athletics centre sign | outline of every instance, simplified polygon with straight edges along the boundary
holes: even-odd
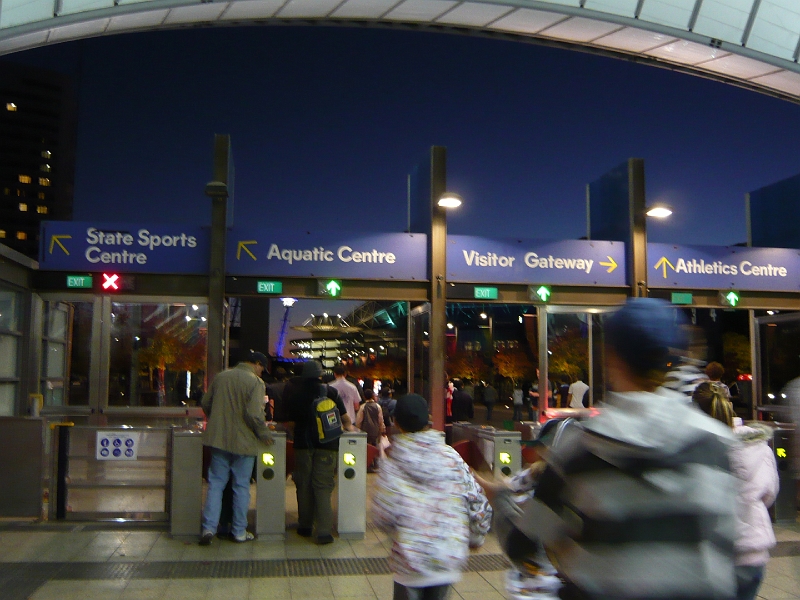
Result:
[[[717,289],[732,289],[754,291],[800,291],[800,250],[771,248],[699,246],[682,246],[648,243],[648,285],[652,288]]]

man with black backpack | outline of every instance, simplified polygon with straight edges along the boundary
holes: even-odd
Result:
[[[294,424],[295,469],[293,475],[296,487],[299,521],[297,532],[304,537],[311,537],[315,524],[317,544],[332,544],[333,513],[331,503],[331,496],[335,483],[335,472],[338,455],[339,437],[343,430],[348,431],[352,429],[351,421],[336,389],[321,382],[323,371],[320,363],[312,360],[304,363],[300,377],[293,378],[285,387],[283,397],[289,408],[290,417]]]

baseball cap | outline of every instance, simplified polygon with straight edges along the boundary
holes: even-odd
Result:
[[[249,363],[260,364],[265,368],[267,368],[268,364],[266,355],[260,352],[250,349],[245,356],[244,361]]]
[[[322,365],[318,361],[312,360],[303,363],[301,378],[313,379],[321,377],[323,373]]]
[[[424,397],[417,394],[407,394],[398,399],[394,411],[394,417],[396,424],[406,432],[416,432],[425,428],[429,422],[428,404]]]

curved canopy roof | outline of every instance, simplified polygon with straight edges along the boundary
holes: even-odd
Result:
[[[189,0],[0,0],[0,54],[76,39],[134,31],[167,29],[190,25],[234,25],[294,21],[375,24],[512,37],[609,54],[683,70],[772,94],[795,102],[800,101],[800,2],[796,0],[499,0],[489,1],[457,0],[235,0],[211,1]]]

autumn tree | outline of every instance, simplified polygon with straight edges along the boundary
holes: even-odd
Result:
[[[526,377],[531,378],[533,367],[525,352],[518,349],[510,349],[497,352],[493,357],[493,362],[495,369],[499,375],[506,377],[512,380],[512,384],[515,385]]]
[[[549,342],[549,349],[552,353],[548,360],[548,369],[550,374],[567,374],[573,379],[581,376],[588,371],[588,342],[578,330],[568,330],[567,332],[557,337]]]
[[[489,369],[484,359],[478,352],[457,352],[452,356],[448,357],[446,361],[446,368],[448,375],[468,379],[475,381],[486,379],[488,375]]]

